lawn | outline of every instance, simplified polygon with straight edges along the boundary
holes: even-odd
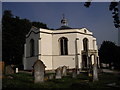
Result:
[[[5,76],[8,78],[3,78],[2,83],[3,90],[5,88],[31,88],[29,89],[34,88],[32,89],[37,88],[45,88],[49,89],[58,88],[69,88],[73,89],[76,88],[74,89],[87,88],[110,88],[112,87],[108,87],[107,84],[114,83],[118,86],[120,86],[120,75],[116,74],[103,73],[99,74],[99,81],[94,82],[92,81],[92,77],[88,77],[86,74],[82,73],[75,78],[73,78],[70,76],[63,77],[62,79],[55,79],[46,81],[42,83],[34,84],[34,79],[32,75],[31,74],[23,73],[19,73],[17,74],[13,74],[9,76]]]

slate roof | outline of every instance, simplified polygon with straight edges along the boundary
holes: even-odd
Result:
[[[60,30],[69,29],[73,29],[71,27],[65,26],[61,26],[61,27],[56,30]]]

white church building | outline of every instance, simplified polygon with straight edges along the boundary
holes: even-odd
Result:
[[[36,60],[40,60],[44,63],[46,67],[45,69],[48,70],[53,70],[59,67],[60,66],[64,66],[64,65],[69,67],[69,69],[77,68],[81,69],[88,68],[93,64],[96,63],[99,65],[99,61],[98,50],[96,42],[96,38],[94,37],[92,32],[85,28],[72,28],[68,27],[67,23],[67,19],[63,18],[61,21],[62,26],[58,29],[54,30],[44,29],[40,28],[32,27],[28,34],[26,36],[26,42],[24,46],[24,55],[23,60],[24,70],[32,70],[32,67],[34,63]]]

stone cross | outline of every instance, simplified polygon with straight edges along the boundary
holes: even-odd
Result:
[[[45,70],[45,66],[41,60],[37,60],[34,64],[33,66],[34,76],[34,83],[39,83],[44,82],[44,78]]]
[[[58,67],[56,70],[56,74],[55,78],[57,79],[61,79],[62,78],[62,74],[61,70],[62,72],[62,67]]]

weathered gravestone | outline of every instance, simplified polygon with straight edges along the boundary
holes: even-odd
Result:
[[[93,81],[98,81],[98,72],[97,65],[95,64],[93,64]]]
[[[44,81],[45,67],[46,67],[41,60],[37,60],[34,64],[33,66],[34,72],[34,83],[39,83],[44,82]]]
[[[14,71],[11,65],[7,65],[5,68],[5,73],[6,75],[11,74],[15,73],[14,72]]]
[[[61,70],[62,72],[62,67],[58,67],[56,70],[56,74],[55,78],[57,79],[61,79],[62,78],[62,74]]]
[[[62,69],[62,76],[67,76],[67,66],[63,66]]]
[[[54,74],[50,74],[49,76],[49,80],[55,79],[54,78]]]
[[[73,69],[72,72],[72,77],[75,78],[76,78],[77,74],[77,70],[75,69]]]

